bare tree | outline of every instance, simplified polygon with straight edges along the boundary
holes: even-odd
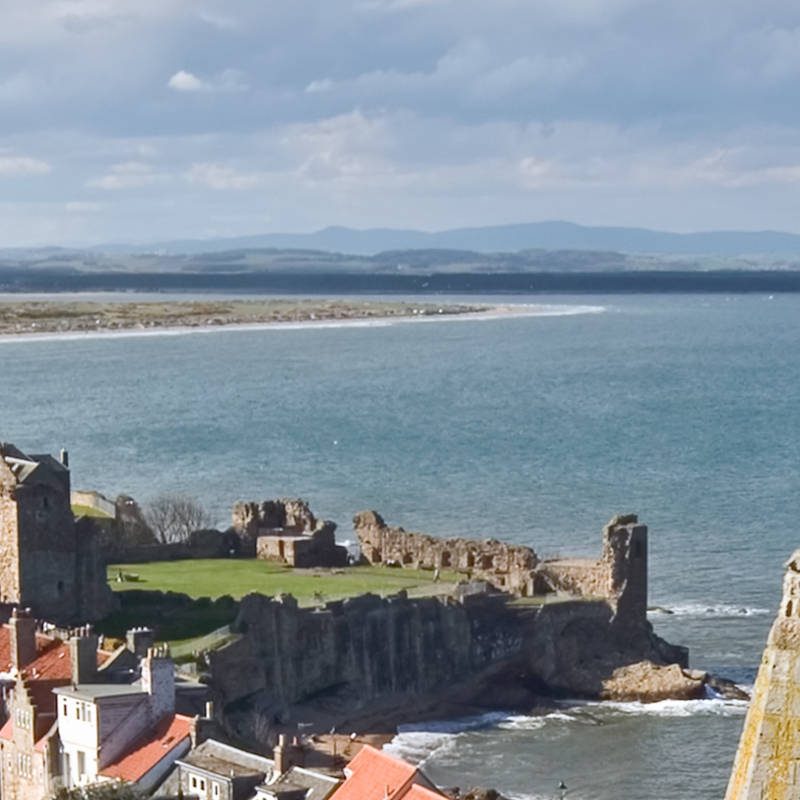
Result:
[[[204,507],[196,500],[185,495],[175,494],[162,494],[147,505],[144,514],[145,520],[159,542],[164,543],[186,542],[192,532],[210,525],[211,519]]]

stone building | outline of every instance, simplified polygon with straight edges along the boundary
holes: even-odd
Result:
[[[787,562],[780,608],[770,631],[761,662],[727,790],[724,800],[796,800],[800,795],[800,668],[800,550],[796,550]]]
[[[258,503],[252,502],[235,504],[233,511],[233,528],[244,542],[250,543],[250,549],[255,548],[255,555],[260,559],[281,563],[300,568],[343,566],[347,564],[347,549],[336,544],[335,537],[336,524],[330,521],[316,519],[306,502],[300,499],[282,499]]]
[[[27,455],[10,444],[0,442],[0,603],[33,608],[35,616],[60,624],[72,624],[100,619],[111,611],[115,600],[106,582],[105,567],[98,548],[93,525],[75,523],[70,504],[70,475],[65,453],[61,462],[48,455]]]
[[[80,670],[90,666],[94,670],[106,663],[110,655],[98,650],[96,637],[79,635],[66,642],[54,637],[37,632],[36,623],[28,610],[16,610],[8,625],[0,627],[0,657],[6,702],[5,723],[0,731],[0,763],[2,800],[39,800],[52,794],[60,785],[61,766],[55,695],[53,689],[60,686],[67,686],[80,677]]]

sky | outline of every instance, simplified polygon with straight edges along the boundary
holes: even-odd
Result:
[[[629,225],[681,231],[712,229],[776,229],[800,232],[800,3],[789,0],[279,0],[0,0],[0,246],[136,242],[312,230],[331,225],[433,229],[558,219],[598,225]]]

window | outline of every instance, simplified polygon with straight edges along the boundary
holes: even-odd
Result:
[[[62,698],[62,706],[61,704],[62,715],[67,716],[68,714],[68,701],[66,698]]]
[[[214,781],[212,784],[212,797],[216,800],[220,797],[220,786],[218,782]]]
[[[86,769],[86,759],[84,751],[77,751],[77,765],[78,777],[79,781],[83,779],[85,775]]]

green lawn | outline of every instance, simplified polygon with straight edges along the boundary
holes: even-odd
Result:
[[[76,517],[83,516],[104,519],[113,519],[112,516],[99,509],[89,506],[77,504],[73,504],[71,508],[74,516]]]
[[[442,572],[440,584],[434,583],[432,571],[372,566],[347,567],[340,570],[314,569],[295,570],[284,566],[254,559],[204,559],[134,564],[118,564],[107,567],[110,585],[116,592],[135,589],[173,591],[187,594],[195,598],[204,597],[216,598],[227,594],[237,599],[254,592],[270,595],[285,593],[293,594],[303,605],[315,601],[315,594],[319,593],[325,601],[367,593],[386,594],[405,589],[411,594],[435,593],[456,581],[459,576],[453,572]],[[127,576],[137,576],[138,580],[119,582],[115,579],[120,572]]]

